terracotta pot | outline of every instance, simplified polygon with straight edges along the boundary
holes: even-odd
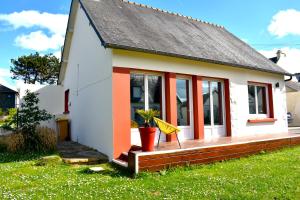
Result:
[[[154,142],[156,130],[156,128],[154,127],[141,128],[143,127],[139,128],[140,135],[142,146],[142,151],[146,152],[149,151],[153,151],[154,149]]]

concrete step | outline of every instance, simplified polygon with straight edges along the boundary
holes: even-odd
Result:
[[[97,151],[96,150],[86,146],[80,144],[75,142],[64,142],[58,144],[58,150],[63,161],[68,164],[77,164],[88,165],[104,163],[108,162],[108,157],[102,153]]]
[[[104,161],[103,159],[95,158],[62,158],[63,162],[67,164],[80,165],[91,165],[105,163],[108,161],[106,160]]]

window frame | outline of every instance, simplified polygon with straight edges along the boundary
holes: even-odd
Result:
[[[209,86],[210,104],[210,109],[213,108],[213,96],[212,91],[211,82],[219,82],[221,83],[222,97],[222,118],[223,124],[221,125],[216,125],[214,122],[214,115],[212,109],[211,112],[210,119],[211,117],[211,124],[204,124],[204,127],[207,128],[221,128],[226,126],[226,112],[225,95],[225,83],[223,79],[213,78],[203,78],[203,81],[208,81]]]
[[[248,96],[248,113],[250,118],[261,118],[259,119],[269,118],[270,116],[270,108],[269,90],[268,84],[262,83],[252,82],[248,82],[247,86]],[[265,100],[266,114],[260,114],[258,113],[258,109],[259,105],[258,104],[257,87],[264,87],[265,89]],[[249,103],[249,86],[254,86],[255,102],[255,114],[251,114],[250,112]]]
[[[161,78],[162,85],[161,86],[162,92],[161,90],[162,98],[162,105],[161,111],[162,119],[165,120],[166,120],[166,113],[165,106],[166,108],[165,91],[165,78],[164,73],[155,72],[141,71],[137,70],[134,70],[130,71],[130,74],[134,74],[143,75],[144,77],[144,85],[145,93],[144,91],[145,106],[145,110],[149,110],[149,105],[148,84],[148,76],[160,76]],[[138,131],[138,128],[131,128],[131,131]]]

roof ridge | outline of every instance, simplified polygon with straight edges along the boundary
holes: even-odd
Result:
[[[166,13],[177,16],[187,18],[187,19],[199,22],[210,25],[221,28],[224,28],[224,26],[212,23],[206,21],[191,17],[192,16],[187,16],[174,12],[172,12],[158,8],[153,7],[148,5],[142,4],[127,0],[119,0],[125,3],[130,3],[128,4],[136,5],[141,7],[148,8],[164,13]]]

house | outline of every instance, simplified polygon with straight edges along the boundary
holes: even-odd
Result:
[[[286,87],[287,108],[287,111],[290,116],[289,124],[288,125],[292,127],[299,127],[300,125],[300,83],[295,81],[289,81],[285,83]]]
[[[22,103],[24,103],[24,96],[26,95],[27,91],[32,92],[37,94],[39,99],[38,105],[40,109],[43,109],[55,117],[46,121],[41,122],[40,126],[45,126],[52,129],[57,132],[58,132],[58,128],[56,123],[56,119],[61,117],[63,116],[64,98],[64,94],[63,87],[59,85],[34,84],[27,84],[21,83],[16,86],[18,91],[19,99],[18,105],[21,106]]]
[[[177,126],[181,129],[179,136],[180,141],[212,141],[217,138],[251,136],[282,133],[288,133],[285,90],[285,76],[290,74],[255,50],[221,26],[143,5],[120,0],[73,0],[71,7],[62,58],[62,63],[59,78],[59,83],[65,90],[65,102],[64,113],[70,118],[71,139],[94,148],[108,155],[110,159],[116,159],[124,152],[128,152],[132,146],[141,144],[137,127],[143,122],[136,113],[136,109],[156,109],[161,111],[161,118]],[[175,141],[175,136],[161,138],[165,142]]]
[[[6,111],[11,108],[15,108],[16,106],[16,98],[17,92],[1,84],[0,85],[0,108],[5,111]]]

